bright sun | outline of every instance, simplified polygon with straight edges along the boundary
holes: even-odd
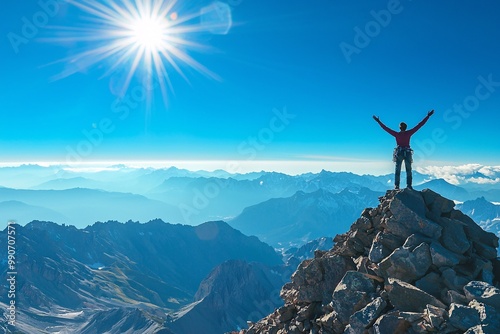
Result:
[[[182,16],[174,8],[178,0],[124,0],[103,2],[92,0],[64,0],[78,8],[88,15],[87,20],[88,26],[68,29],[66,34],[55,40],[87,43],[88,48],[73,56],[62,60],[74,64],[82,64],[75,68],[88,67],[108,59],[112,65],[108,67],[103,76],[109,75],[121,68],[125,68],[127,73],[124,79],[120,81],[119,94],[125,94],[136,72],[149,80],[151,85],[153,78],[158,82],[165,100],[167,93],[167,86],[171,88],[170,76],[172,69],[187,80],[186,76],[183,72],[181,65],[185,65],[212,78],[219,78],[187,53],[187,49],[200,50],[206,50],[207,47],[190,39],[194,35],[207,29],[198,23],[200,13],[188,13]],[[64,78],[77,72],[72,69],[62,73],[54,79]]]
[[[131,28],[131,32],[132,38],[134,43],[141,47],[145,47],[151,51],[156,51],[162,47],[162,44],[167,42],[168,32],[168,21],[162,18],[158,18],[144,17],[146,18],[141,18],[132,24]]]

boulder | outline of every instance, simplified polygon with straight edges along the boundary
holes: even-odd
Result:
[[[463,291],[463,287],[470,281],[468,279],[462,276],[457,274],[452,268],[448,268],[444,267],[439,270],[443,270],[442,271],[441,275],[443,279],[443,282],[449,289],[457,291]]]
[[[447,308],[444,304],[436,298],[412,285],[397,279],[389,278],[389,284],[385,285],[385,290],[388,291],[389,301],[397,310],[405,312],[423,312],[426,308],[428,304],[441,308]]]
[[[407,330],[412,326],[409,322],[403,318],[395,315],[383,315],[377,319],[373,326],[374,334],[387,334],[389,333],[394,334],[403,334],[407,333]]]
[[[332,300],[332,305],[336,314],[336,318],[344,325],[348,325],[350,316],[357,311],[365,307],[373,298],[375,291],[376,282],[366,274],[354,271],[348,271],[334,290]]]
[[[466,306],[454,303],[452,303],[449,308],[448,315],[450,324],[459,329],[465,331],[470,328],[481,324],[481,322],[478,311],[476,309]]]
[[[444,247],[453,252],[459,254],[463,254],[470,248],[471,244],[468,239],[464,229],[464,224],[458,220],[454,220],[447,218],[442,217],[439,222],[442,227],[442,234],[441,241]]]
[[[444,288],[445,288],[441,277],[437,272],[431,272],[415,282],[415,286],[421,290],[439,299]]]
[[[432,262],[435,266],[440,267],[452,267],[459,264],[464,258],[455,253],[450,251],[437,242],[432,242],[430,246],[430,251]]]
[[[433,239],[422,235],[418,233],[414,233],[407,238],[404,243],[402,247],[412,250],[423,242],[429,244],[433,241]]]
[[[451,212],[455,206],[455,203],[451,200],[447,199],[443,197],[437,193],[429,189],[424,189],[421,193],[425,203],[429,210],[439,215],[446,214]]]
[[[424,312],[424,317],[426,321],[427,324],[432,328],[436,330],[440,330],[445,320],[444,318],[447,311],[443,308],[436,307],[429,304],[428,304],[425,311]],[[424,328],[426,327],[424,324]]]
[[[349,320],[349,324],[345,329],[344,333],[348,333],[353,334],[362,333],[364,329],[365,329],[372,325],[374,321],[378,318],[382,311],[386,308],[387,304],[385,300],[380,297],[378,297],[368,304],[362,309],[356,312],[351,316]]]
[[[464,230],[466,234],[468,239],[474,241],[481,242],[488,246],[492,247],[496,249],[499,245],[499,238],[495,234],[488,232],[484,231],[479,225],[475,223],[473,219],[458,210],[453,210],[449,218],[458,220],[463,223],[465,223]]]
[[[422,243],[412,251],[404,248],[398,248],[379,264],[379,275],[385,278],[393,277],[407,282],[412,282],[424,276],[431,265],[431,254],[429,249],[429,245],[425,243]]]
[[[308,303],[321,302],[326,303],[330,302],[333,291],[344,275],[349,270],[353,270],[356,268],[352,259],[337,255],[327,256],[302,262],[292,276],[292,282],[285,284],[282,289],[281,296],[287,303]]]
[[[450,305],[454,303],[456,304],[467,305],[468,301],[466,297],[458,292],[454,290],[448,290],[443,295],[442,299],[446,304]]]
[[[482,302],[495,308],[500,310],[500,289],[497,288],[485,282],[479,281],[472,281],[467,284],[463,288],[465,295],[469,301],[476,300]]]
[[[489,305],[474,300],[469,303],[468,306],[476,310],[479,314],[481,325],[486,326],[488,330],[496,329],[498,334],[498,329],[500,329],[500,313],[493,307]]]
[[[497,251],[495,246],[495,248],[479,241],[475,241],[473,242],[474,250],[475,248],[477,254],[489,260],[491,260],[497,258]]]
[[[405,239],[410,235],[414,233],[419,233],[432,238],[437,239],[441,236],[442,227],[436,223],[429,220],[425,217],[425,204],[421,196],[417,194],[412,194],[408,191],[404,191],[397,194],[390,203],[389,208],[393,215],[386,223],[388,231],[404,238]]]

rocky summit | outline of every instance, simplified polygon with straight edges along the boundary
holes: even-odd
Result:
[[[405,333],[500,333],[500,263],[497,257],[498,238],[493,234],[484,231],[470,218],[454,208],[455,203],[428,189],[417,191],[405,189],[388,191],[380,200],[378,207],[365,209],[347,233],[334,237],[335,245],[330,251],[317,251],[313,259],[304,260],[280,292],[285,304],[263,319],[255,323],[249,323],[249,328],[232,334],[337,333],[355,334],[368,333],[384,334]]]

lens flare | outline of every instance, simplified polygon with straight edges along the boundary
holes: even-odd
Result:
[[[126,74],[121,82],[120,96],[125,94],[133,77],[139,72],[149,80],[159,82],[165,102],[167,98],[167,86],[173,89],[169,78],[174,71],[187,81],[189,81],[184,72],[184,68],[190,68],[211,78],[218,80],[218,76],[189,55],[188,51],[204,52],[209,50],[208,46],[195,41],[198,34],[209,32],[213,27],[199,24],[200,9],[184,13],[183,8],[178,8],[177,0],[111,0],[104,2],[93,0],[65,0],[71,5],[78,8],[84,15],[78,25],[70,27],[62,27],[58,31],[58,36],[49,40],[58,42],[77,43],[81,48],[74,55],[57,61],[72,64],[54,79],[60,79],[97,65],[101,66],[105,60],[108,65],[103,76],[126,69]]]

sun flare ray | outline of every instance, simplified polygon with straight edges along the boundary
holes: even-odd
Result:
[[[163,97],[166,102],[168,89],[173,91],[170,71],[176,73],[189,83],[189,81],[182,67],[186,66],[212,79],[221,80],[218,76],[188,54],[188,51],[206,51],[210,49],[207,45],[197,42],[195,36],[200,33],[206,33],[210,28],[197,20],[202,14],[201,10],[180,12],[178,0],[111,0],[104,2],[93,0],[67,0],[67,3],[83,13],[83,21],[78,27],[57,27],[58,35],[49,40],[64,43],[76,43],[78,48],[76,53],[53,63],[63,62],[73,64],[53,79],[61,79],[103,62],[109,63],[101,78],[110,75],[124,68],[126,74],[120,85],[119,95],[124,95],[136,75],[141,75],[149,80],[155,79],[159,83]]]

